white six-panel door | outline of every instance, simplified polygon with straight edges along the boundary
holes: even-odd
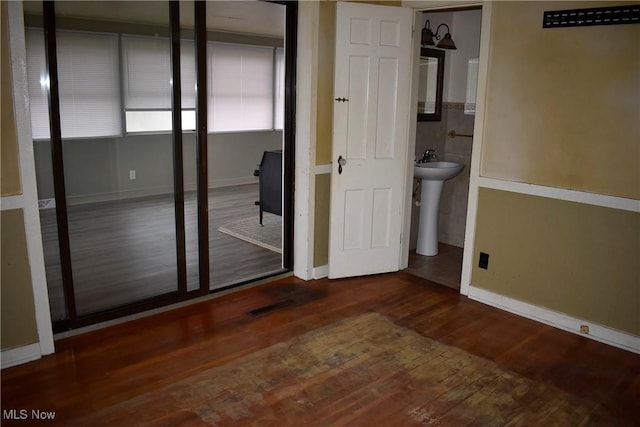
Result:
[[[331,204],[329,258],[329,277],[334,278],[394,271],[399,270],[407,156],[408,114],[410,109],[411,45],[413,15],[411,10],[406,8],[339,2],[337,6],[334,101],[333,160],[331,183]],[[341,156],[343,160],[341,169],[338,160]]]

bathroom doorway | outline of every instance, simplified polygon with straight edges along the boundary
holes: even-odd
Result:
[[[422,28],[430,28],[434,35],[435,49],[448,31],[456,49],[443,49],[445,60],[440,120],[416,121],[416,140],[414,158],[420,160],[428,149],[435,150],[438,160],[460,163],[465,166],[460,174],[444,182],[440,199],[438,219],[438,255],[428,256],[416,253],[420,213],[422,207],[420,181],[414,178],[410,234],[408,272],[415,275],[455,289],[460,290],[469,189],[475,114],[475,105],[482,10],[478,8],[452,9],[422,12]]]

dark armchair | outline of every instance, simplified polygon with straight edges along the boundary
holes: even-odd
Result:
[[[254,173],[255,176],[259,176],[259,201],[255,203],[259,206],[259,219],[261,226],[263,222],[263,212],[266,212],[281,216],[282,214],[282,150],[276,150],[274,151],[265,151],[258,169]]]

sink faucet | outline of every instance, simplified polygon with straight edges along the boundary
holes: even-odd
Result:
[[[437,157],[436,151],[433,149],[426,149],[422,157],[418,162],[419,163],[424,163],[438,160]]]

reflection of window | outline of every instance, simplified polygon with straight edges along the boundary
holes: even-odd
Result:
[[[275,95],[274,129],[283,129],[284,121],[284,116],[285,76],[285,64],[284,49],[280,48],[276,48],[275,79],[275,90],[274,97]]]
[[[118,67],[118,37],[113,35],[65,31],[57,31],[57,52],[61,129],[62,138],[113,136],[121,134],[120,103],[120,87]],[[26,34],[27,51],[28,85],[30,97],[33,139],[46,139],[50,137],[49,128],[47,90],[49,83],[45,63],[44,36],[41,30],[27,29]]]
[[[171,132],[173,121],[171,110],[129,110],[125,112],[126,128],[126,132],[130,133],[141,132]],[[195,110],[182,110],[181,117],[183,130],[195,130]]]
[[[430,114],[435,113],[437,86],[438,58],[422,57],[420,58],[419,71],[420,77],[419,77],[418,100],[418,113],[425,114]]]
[[[44,38],[43,31],[27,29],[25,33],[27,69],[27,79],[31,114],[32,132],[33,139],[49,139],[48,103],[47,98],[48,77],[46,73]]]
[[[169,39],[160,38],[129,36],[122,36],[123,91],[126,127],[126,132],[141,132],[170,131],[172,127],[171,104],[171,64]],[[195,130],[195,63],[194,42],[182,41],[180,50],[181,54],[181,68],[182,126],[183,130]]]
[[[273,128],[274,81],[273,77],[274,67],[274,50],[270,47],[250,46],[246,45],[219,43],[209,43],[208,58],[210,64],[208,112],[208,124],[211,131],[263,130]]]
[[[466,98],[464,106],[464,113],[467,114],[474,115],[476,111],[476,93],[477,89],[478,67],[479,62],[478,57],[474,59],[469,59],[468,62],[467,88],[466,93]]]
[[[169,38],[58,31],[57,36],[62,134],[63,138],[118,136],[123,133],[122,116],[126,133],[149,132],[170,132],[172,128],[171,103],[171,66],[170,43]],[[284,50],[279,48],[212,42],[207,45],[208,115],[208,132],[222,132],[282,129],[284,120]],[[43,30],[29,28],[26,33],[28,76],[33,134],[34,139],[49,139],[47,87]],[[195,130],[196,79],[195,74],[195,45],[193,41],[182,40],[180,46],[182,130]]]

